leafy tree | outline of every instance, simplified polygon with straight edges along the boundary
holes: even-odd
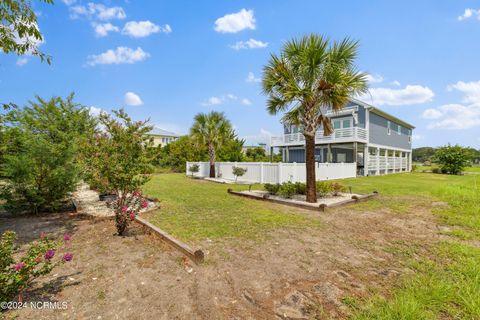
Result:
[[[191,128],[190,131],[192,137],[199,147],[207,147],[210,165],[210,177],[215,177],[215,171],[216,151],[228,141],[232,139],[234,135],[230,121],[225,117],[224,113],[213,111],[207,114],[203,113],[197,114],[194,119],[194,123]]]
[[[18,55],[23,55],[29,53],[39,57],[42,61],[46,60],[49,65],[51,62],[51,57],[38,50],[38,44],[43,41],[43,37],[39,29],[35,12],[31,6],[31,2],[27,0],[0,0],[0,50],[7,54],[11,52]],[[53,4],[53,0],[39,0],[47,4]]]
[[[7,209],[14,211],[32,211],[36,213],[43,211],[52,211],[61,208],[75,188],[80,176],[80,168],[77,160],[78,148],[82,141],[92,134],[95,126],[95,120],[90,116],[87,108],[73,102],[73,93],[65,99],[54,97],[47,101],[37,96],[37,101],[22,109],[14,109],[5,117],[6,121],[2,133],[2,141],[9,146],[3,149],[3,173],[8,179],[6,184],[2,188],[0,196],[7,201]]]
[[[451,174],[458,174],[462,172],[465,167],[469,165],[469,162],[472,156],[471,151],[467,148],[462,147],[458,145],[450,146],[452,145],[446,145],[448,146],[441,147],[436,150],[434,158],[440,165],[442,172],[447,172]]]
[[[133,219],[140,209],[148,205],[144,198],[139,191],[140,187],[148,181],[153,170],[148,150],[153,145],[153,141],[146,134],[152,130],[147,121],[134,121],[122,110],[114,111],[112,115],[103,112],[99,117],[99,122],[104,132],[97,135],[84,145],[82,160],[84,164],[88,182],[101,187],[102,190],[107,190],[116,194],[117,198],[112,204],[114,209],[117,231],[119,235],[123,235],[128,225],[129,221]]]
[[[431,160],[435,153],[435,148],[429,147],[419,147],[421,148],[416,148],[412,150],[412,161],[419,162],[423,162]]]
[[[167,145],[156,150],[155,159],[154,163],[160,167],[169,168],[175,172],[184,172],[185,170],[187,161],[205,161],[208,159],[206,149],[202,147],[197,146],[194,140],[189,136],[182,136]]]
[[[355,64],[358,48],[358,42],[346,38],[339,42],[331,42],[328,38],[314,34],[298,39],[294,39],[285,43],[279,56],[272,54],[269,62],[264,68],[262,84],[264,93],[268,96],[267,103],[267,109],[269,113],[274,115],[280,112],[285,112],[282,121],[288,123],[301,126],[306,142],[306,162],[307,202],[316,202],[315,169],[315,135],[318,128],[323,125],[324,135],[329,135],[333,132],[330,119],[324,114],[324,110],[340,111],[349,101],[352,96],[367,92],[367,74],[357,71]]]
[[[191,172],[192,176],[193,179],[194,175],[194,174],[199,172],[199,168],[200,168],[198,164],[194,164],[192,165],[187,169]]]
[[[233,135],[231,138],[226,140],[223,145],[218,148],[217,155],[217,159],[220,161],[234,162],[236,161],[238,162],[243,161],[242,152],[244,141],[243,139],[239,139]]]
[[[248,161],[254,162],[269,161],[268,157],[266,155],[265,149],[261,147],[257,147],[253,148],[250,148],[246,150],[245,155],[247,157]]]

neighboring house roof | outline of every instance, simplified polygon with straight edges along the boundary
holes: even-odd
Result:
[[[402,125],[402,126],[413,129],[416,127],[412,125],[388,113],[375,107],[357,99],[355,99],[351,98],[351,102],[361,105],[367,109],[371,112],[375,113],[387,119]]]
[[[160,136],[173,137],[178,137],[181,136],[175,133],[171,132],[158,128],[154,128],[147,134],[152,135]]]

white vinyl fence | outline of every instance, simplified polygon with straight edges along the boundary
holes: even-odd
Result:
[[[246,173],[242,177],[238,177],[237,181],[257,183],[281,183],[289,181],[294,182],[306,182],[306,172],[305,163],[280,163],[258,162],[217,162],[215,165],[216,177],[231,180],[235,180],[233,173],[233,167],[239,167],[247,169]],[[342,179],[347,178],[356,177],[356,163],[316,163],[316,180]],[[192,174],[197,177],[209,177],[210,167],[209,162],[187,162],[186,167],[186,175],[192,175],[189,169],[193,164],[199,164],[199,172]]]

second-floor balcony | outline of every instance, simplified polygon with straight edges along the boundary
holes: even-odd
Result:
[[[367,130],[363,128],[357,127],[351,127],[349,128],[335,129],[333,133],[328,136],[324,136],[323,130],[318,130],[316,133],[315,140],[316,144],[331,143],[337,143],[354,142],[354,141],[367,143]],[[286,134],[282,136],[278,137],[271,137],[271,146],[274,147],[294,145],[305,145],[305,139],[303,133],[299,132],[298,133]]]

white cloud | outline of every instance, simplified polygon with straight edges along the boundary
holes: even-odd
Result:
[[[143,104],[143,102],[139,96],[133,92],[127,92],[124,97],[124,101],[126,105],[133,106],[139,106]]]
[[[245,29],[249,29],[254,30],[256,26],[255,21],[253,10],[241,9],[238,13],[227,14],[220,18],[215,21],[215,28],[214,26],[215,31],[222,33],[236,33]]]
[[[142,48],[138,47],[135,50],[127,47],[118,47],[114,50],[110,49],[105,52],[98,55],[91,55],[87,57],[87,65],[92,66],[99,64],[132,64],[136,62],[142,61],[146,59],[150,56],[149,53],[145,52]]]
[[[402,84],[397,80],[395,80],[390,83],[395,86],[399,86]]]
[[[467,106],[459,104],[447,104],[449,105],[444,105],[436,109],[441,113],[441,117],[435,122],[430,123],[428,126],[429,129],[435,128],[450,129],[468,129],[480,126],[480,104],[475,104]]]
[[[223,103],[224,101],[221,97],[211,96],[206,102],[202,103],[202,105],[207,106],[215,105],[219,105]]]
[[[419,104],[431,101],[434,96],[433,92],[430,88],[418,85],[407,85],[406,87],[401,89],[381,88],[370,88],[370,95],[364,95],[360,98],[369,100],[370,96],[372,100],[372,104],[377,105],[388,105],[393,106],[406,105]]]
[[[367,77],[367,81],[371,83],[380,83],[384,81],[384,77],[378,74],[368,74]]]
[[[456,84],[450,85],[446,88],[450,91],[457,90],[461,92],[465,95],[463,99],[462,98],[462,102],[467,103],[480,103],[480,81],[476,81],[468,82],[458,81]]]
[[[457,20],[462,21],[468,19],[475,16],[480,20],[480,9],[478,10],[473,9],[469,8],[467,8],[466,10],[465,8],[464,14],[460,16],[458,16]]]
[[[77,0],[62,0],[62,1],[65,5],[69,6],[77,2],[75,1]]]
[[[108,7],[102,4],[95,3],[89,2],[87,6],[79,5],[69,7],[70,12],[70,16],[73,20],[82,16],[86,17],[90,19],[106,20],[119,19],[125,19],[126,15],[124,9],[121,7]]]
[[[251,38],[247,41],[239,41],[232,45],[230,45],[230,48],[237,50],[244,49],[249,49],[264,48],[268,46],[268,42],[263,42],[259,40],[256,40]]]
[[[464,94],[462,101],[465,104],[447,104],[434,109],[429,109],[425,110],[423,116],[428,119],[435,120],[428,124],[429,129],[437,128],[446,129],[470,129],[476,127],[480,127],[480,81],[474,82],[466,82],[460,81],[455,84],[449,86],[446,88],[450,91],[456,90]]]
[[[91,116],[95,116],[95,117],[100,115],[102,112],[106,112],[102,109],[94,106],[90,106],[92,107],[89,107],[89,113]]]
[[[94,26],[95,33],[97,37],[103,37],[107,36],[109,32],[118,32],[119,30],[119,28],[118,27],[113,25],[110,23],[106,23],[104,24],[96,24],[92,25]]]
[[[244,97],[241,101],[242,104],[247,105],[251,105],[252,103],[249,99],[245,98]]]
[[[169,33],[172,31],[171,27],[167,24],[163,26],[159,26],[155,24],[150,21],[146,20],[147,21],[130,21],[126,23],[122,31],[122,34],[130,36],[136,38],[146,37],[151,34],[160,32]]]
[[[442,117],[442,112],[438,111],[439,110],[432,108],[431,108],[424,110],[424,112],[422,113],[422,117],[426,119],[432,120],[433,119],[437,119],[441,117]]]
[[[243,98],[239,99],[236,95],[230,93],[225,95],[219,96],[213,96],[208,99],[204,102],[200,104],[204,106],[221,105],[228,102],[235,101],[239,100],[240,103],[244,105],[251,105],[252,103],[249,99],[245,98]]]
[[[252,72],[249,72],[246,79],[246,82],[255,83],[261,82],[261,79],[254,76],[256,75]]]
[[[22,66],[28,63],[29,62],[29,58],[25,57],[21,57],[17,59],[16,64],[18,66]]]

